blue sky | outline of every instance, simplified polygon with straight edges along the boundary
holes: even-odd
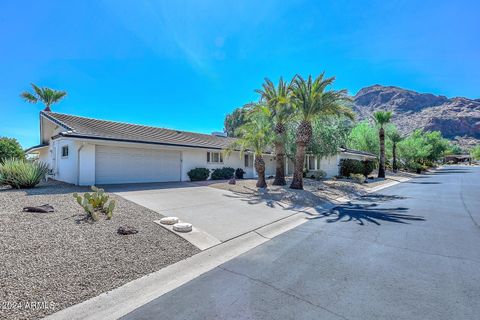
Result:
[[[18,97],[21,92],[28,89],[30,82],[69,92],[67,98],[52,109],[58,112],[207,133],[223,129],[223,117],[234,108],[259,98],[254,91],[266,77],[276,80],[280,75],[290,79],[294,74],[317,74],[323,70],[337,77],[336,88],[346,88],[353,94],[363,87],[374,84],[395,85],[419,91],[454,96],[480,97],[480,41],[480,1],[237,1],[220,0],[216,1],[123,1],[119,0],[91,1],[14,1],[0,0],[0,136],[16,137],[25,148],[38,143],[38,113],[43,107],[25,103]]]

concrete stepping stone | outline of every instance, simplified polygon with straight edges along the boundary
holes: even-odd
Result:
[[[188,232],[192,231],[192,224],[188,223],[183,223],[177,223],[173,225],[173,230],[179,232]]]
[[[159,220],[161,224],[169,225],[173,225],[178,223],[179,222],[179,218],[177,217],[165,217]]]

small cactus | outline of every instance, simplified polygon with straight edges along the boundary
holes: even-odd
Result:
[[[92,186],[91,188],[93,192],[91,193],[85,193],[83,197],[74,192],[73,196],[81,207],[82,206],[85,211],[90,217],[92,220],[96,221],[99,219],[98,212],[102,212],[106,215],[106,219],[110,220],[112,218],[115,207],[115,202],[116,201],[112,200],[108,203],[109,195],[105,193],[103,189]]]

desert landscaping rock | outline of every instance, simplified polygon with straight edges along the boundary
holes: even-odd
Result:
[[[173,225],[173,230],[179,232],[188,232],[192,231],[192,224],[188,223],[177,223]]]
[[[89,188],[51,182],[32,189],[20,190],[8,188],[0,188],[0,302],[24,303],[31,301],[45,301],[54,307],[48,309],[0,308],[0,319],[37,319],[88,299],[198,253],[198,249],[173,232],[158,227],[151,221],[159,219],[157,213],[112,194],[109,196],[116,201],[117,207],[111,220],[102,219],[96,222],[85,220],[85,213],[72,196],[74,192],[85,193]],[[21,211],[25,206],[36,206],[47,202],[55,208],[55,214],[34,214]],[[118,236],[117,231],[119,226],[135,226],[140,232],[132,236]]]
[[[45,213],[49,213],[54,212],[54,208],[51,205],[45,204],[44,205],[38,206],[24,207],[23,210],[25,212],[30,212]]]
[[[135,227],[129,226],[121,226],[117,229],[117,233],[123,235],[129,235],[138,233],[138,231]]]
[[[161,219],[160,218],[160,223],[166,225],[173,225],[179,222],[179,218],[177,217],[165,217]]]

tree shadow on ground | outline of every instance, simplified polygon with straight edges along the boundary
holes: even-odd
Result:
[[[284,193],[280,189],[259,189],[247,187],[245,185],[245,192],[237,191],[229,191],[233,194],[224,194],[225,197],[237,199],[252,205],[259,204],[264,204],[269,207],[273,208],[278,207],[287,210],[326,205],[331,203],[327,197],[323,197],[306,190],[290,190],[287,199]]]
[[[430,181],[416,182],[418,181],[408,181],[405,183],[416,184],[441,184],[440,182]]]
[[[371,193],[373,194],[368,194],[361,197],[361,201],[372,202],[378,202],[382,201],[383,202],[387,201],[400,200],[406,199],[408,197],[394,195],[390,195],[375,193]]]
[[[315,216],[309,218],[312,219],[325,219],[326,223],[343,222],[355,222],[360,225],[364,225],[367,223],[371,223],[380,226],[382,222],[388,222],[406,224],[416,221],[425,221],[425,217],[405,214],[409,209],[404,207],[386,208],[378,208],[378,204],[361,204],[349,202],[326,212],[320,213]]]

